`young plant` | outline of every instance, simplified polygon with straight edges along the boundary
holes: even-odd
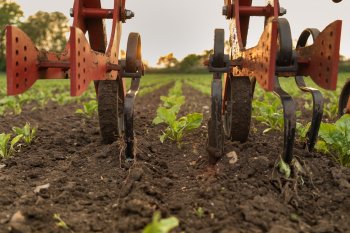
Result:
[[[80,109],[76,110],[76,114],[80,114],[85,116],[89,118],[93,117],[97,112],[98,104],[96,100],[92,100],[88,102],[85,102],[83,105],[83,109]]]
[[[272,130],[282,131],[284,126],[283,124],[284,122],[283,113],[281,109],[281,104],[279,99],[275,98],[271,95],[267,93],[262,101],[258,100],[253,102],[253,112],[254,116],[253,117],[258,121],[268,126],[263,132],[264,134],[267,133]]]
[[[18,135],[11,140],[11,134],[7,134],[4,133],[0,134],[0,158],[7,159],[12,156],[15,151],[15,145],[19,142],[22,137],[22,135]]]
[[[170,217],[165,219],[161,219],[161,216],[159,212],[155,212],[153,216],[152,222],[147,225],[142,232],[143,233],[169,233],[172,229],[176,228],[179,224],[179,220],[175,217]]]
[[[163,103],[163,106],[160,106],[157,110],[157,116],[153,119],[153,124],[157,125],[163,123],[168,126],[165,131],[160,137],[160,141],[163,143],[166,139],[169,139],[177,142],[179,148],[181,148],[182,142],[183,137],[185,133],[189,132],[197,128],[201,125],[203,118],[203,114],[197,113],[192,113],[177,119],[177,115],[185,101],[185,97],[182,94],[182,82],[176,82],[175,86],[170,90],[168,96],[162,96],[161,99]]]
[[[307,138],[307,133],[311,125],[311,122],[307,123],[309,124],[304,125],[298,122],[296,124],[296,130],[298,137],[301,142],[306,142]]]
[[[25,142],[26,145],[30,145],[33,141],[36,136],[37,128],[35,127],[31,127],[30,123],[27,122],[23,128],[15,127],[13,127],[13,130],[16,135],[22,135],[21,139]]]
[[[160,141],[163,143],[166,139],[169,139],[177,142],[179,148],[181,148],[183,138],[184,134],[193,130],[200,127],[203,119],[203,114],[199,113],[195,113],[189,114],[176,120],[176,115],[173,109],[167,109],[162,107],[157,110],[157,116],[153,123],[155,124],[166,123],[168,126],[165,131],[160,137]]]
[[[196,208],[198,209],[194,209],[195,215],[199,218],[203,218],[205,214],[205,212],[203,208],[201,207]]]
[[[64,221],[60,216],[60,214],[55,214],[54,213],[53,218],[56,222],[56,226],[63,229],[67,230],[72,233],[74,233],[74,232]]]
[[[333,157],[343,166],[350,167],[350,115],[346,114],[340,118],[337,122],[333,124],[327,123],[322,123],[320,129],[319,133],[320,139],[316,145],[316,149],[321,152],[328,154],[332,154]]]

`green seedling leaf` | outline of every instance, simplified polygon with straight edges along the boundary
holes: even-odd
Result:
[[[289,165],[282,160],[284,159],[280,159],[279,163],[278,164],[279,172],[281,172],[284,176],[286,178],[290,178],[291,173],[291,169]]]
[[[179,225],[179,220],[175,217],[170,217],[165,219],[161,219],[161,216],[159,212],[155,212],[153,216],[152,222],[146,226],[142,232],[145,233],[168,233],[173,229]]]

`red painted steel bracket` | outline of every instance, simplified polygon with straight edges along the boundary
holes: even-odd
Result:
[[[319,35],[313,44],[309,46],[296,49],[297,55],[297,60],[299,65],[297,75],[310,76],[316,84],[325,89],[331,90],[335,90],[336,88],[338,73],[339,55],[341,35],[342,21],[337,20],[326,27]]]
[[[255,47],[242,51],[239,59],[243,60],[242,61],[242,65],[238,67],[233,67],[233,72],[234,76],[244,76],[255,77],[258,83],[267,91],[273,91],[274,87],[274,81],[276,64],[277,36],[277,22],[275,19],[271,18],[269,22],[265,27],[265,29],[258,43]]]
[[[114,80],[119,78],[119,47],[121,35],[121,22],[122,14],[125,10],[125,0],[114,0],[114,9],[102,9],[100,0],[75,0],[73,13],[74,15],[74,21],[69,41],[63,53],[56,53],[38,50],[30,38],[21,30],[13,26],[8,26],[6,29],[7,49],[6,47],[7,73],[7,83],[8,95],[15,95],[23,93],[31,87],[38,78],[48,79],[71,78],[71,96],[81,95],[88,87],[92,80],[105,80],[109,79]],[[110,41],[107,47],[103,18],[113,18],[113,23]],[[89,43],[85,37],[87,31],[89,35]],[[126,93],[124,79],[123,81],[123,92]]]
[[[21,30],[14,26],[6,26],[6,37],[7,43],[6,47],[7,77],[7,95],[15,95],[23,93],[33,85],[38,78],[66,78],[69,65],[67,59],[69,56],[69,49],[66,49],[62,54],[52,53],[54,52],[39,51],[35,46],[31,39]]]

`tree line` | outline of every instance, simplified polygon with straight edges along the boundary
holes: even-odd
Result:
[[[0,67],[0,71],[5,71],[6,67],[6,43],[5,39],[6,35],[5,27],[8,25],[14,25],[18,27],[26,33],[31,38],[38,49],[43,49],[58,52],[63,50],[67,42],[66,35],[69,31],[69,20],[65,15],[59,12],[55,12],[51,13],[40,11],[24,19],[24,14],[21,6],[14,2],[6,0],[0,0]]]

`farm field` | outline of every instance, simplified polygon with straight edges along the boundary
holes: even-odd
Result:
[[[101,145],[94,89],[93,87],[80,98],[69,97],[69,84],[68,80],[56,81],[38,81],[31,90],[17,97],[5,97],[5,75],[0,73],[0,133],[12,133],[12,127],[23,127],[27,122],[38,129],[32,145],[21,144],[9,159],[0,160],[0,233],[9,231],[12,216],[19,211],[27,221],[15,223],[20,232],[142,232],[157,210],[165,217],[174,216],[179,220],[179,226],[171,232],[231,233],[240,232],[318,232],[350,232],[350,169],[340,165],[335,155],[316,152],[309,153],[303,148],[302,139],[297,137],[294,153],[301,167],[297,176],[286,178],[278,174],[276,166],[283,147],[283,135],[280,124],[262,120],[263,112],[260,102],[276,107],[276,115],[280,114],[281,107],[279,101],[271,94],[266,94],[260,88],[255,91],[253,117],[249,140],[245,143],[225,141],[225,155],[215,166],[208,163],[205,147],[207,139],[207,123],[209,118],[211,74],[199,74],[187,75],[177,74],[149,74],[142,79],[140,91],[135,104],[135,130],[137,141],[137,158],[133,161],[124,160],[122,139],[110,145]],[[182,83],[182,92],[186,99],[179,112],[179,116],[197,112],[203,114],[203,121],[200,127],[185,135],[180,148],[177,143],[167,140],[162,143],[159,138],[166,128],[164,124],[152,124],[161,103],[160,96],[166,96],[175,83]],[[300,92],[292,79],[282,80],[282,86],[295,97],[299,112],[297,120],[302,125],[307,125],[311,116],[311,96]],[[324,121],[334,123],[337,119],[337,102],[340,90],[350,73],[341,73],[336,93],[323,91],[325,98]],[[232,151],[237,156],[231,157]]]

